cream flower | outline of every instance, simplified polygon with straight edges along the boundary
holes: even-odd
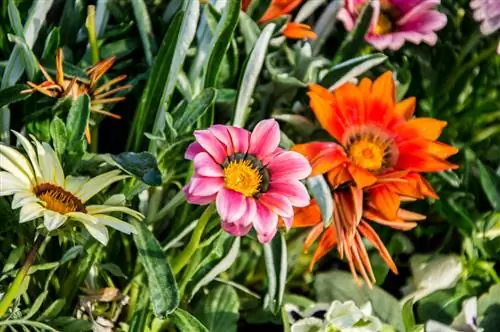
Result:
[[[115,170],[105,173],[93,178],[65,176],[60,162],[53,149],[46,143],[40,143],[33,137],[33,144],[21,134],[14,132],[27,154],[27,158],[15,149],[4,145],[0,145],[0,169],[5,170],[0,172],[0,196],[14,195],[12,201],[12,209],[20,208],[20,223],[22,223],[43,217],[44,224],[48,231],[52,231],[60,227],[68,220],[73,220],[81,222],[91,235],[102,244],[107,244],[109,238],[106,226],[112,227],[126,234],[135,233],[135,229],[132,225],[108,214],[115,212],[127,214],[138,220],[144,219],[143,215],[136,211],[126,207],[118,206],[112,197],[102,205],[90,205],[86,204],[92,197],[113,183],[128,177],[120,174],[120,170]]]

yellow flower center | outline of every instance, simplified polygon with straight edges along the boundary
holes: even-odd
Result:
[[[352,162],[361,167],[367,169],[376,171],[382,168],[384,161],[384,148],[378,144],[371,142],[367,139],[361,139],[351,145],[348,152]]]
[[[45,208],[59,213],[64,214],[71,212],[87,212],[83,204],[80,199],[75,196],[71,193],[58,186],[48,183],[43,183],[36,186],[33,191],[36,196],[45,203]]]
[[[378,128],[373,126],[365,126],[357,127],[351,128],[345,135],[343,142],[344,147],[352,163],[367,170],[377,173],[381,173],[390,168],[396,163],[399,152],[397,147],[392,137]]]
[[[225,187],[238,192],[247,197],[251,197],[258,193],[263,179],[260,171],[254,166],[250,160],[235,160],[228,163],[224,170],[224,179]]]
[[[392,31],[393,25],[389,17],[382,13],[381,14],[380,12],[379,17],[374,29],[374,33],[377,35],[381,35],[386,34]]]

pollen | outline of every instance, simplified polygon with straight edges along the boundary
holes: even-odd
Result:
[[[393,25],[390,18],[384,14],[382,13],[381,13],[374,28],[374,33],[377,35],[383,35],[389,33],[393,30]]]
[[[224,179],[225,187],[238,192],[247,197],[251,197],[258,193],[263,179],[260,170],[254,167],[254,166],[250,160],[235,160],[228,163],[224,170]]]
[[[358,141],[351,145],[349,151],[349,155],[352,161],[356,164],[366,169],[373,170],[378,170],[383,167],[384,159],[384,147],[381,146],[366,139],[363,139]]]
[[[71,212],[87,212],[83,204],[80,199],[75,196],[71,193],[58,186],[48,183],[42,183],[33,188],[34,193],[44,204],[46,209],[52,210],[61,214],[65,214]]]

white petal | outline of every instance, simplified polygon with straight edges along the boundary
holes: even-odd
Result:
[[[120,206],[124,206],[126,202],[126,196],[123,194],[117,194],[110,196],[103,204],[103,205]]]
[[[47,158],[49,158],[52,169],[52,172],[53,178],[51,182],[56,184],[60,186],[64,186],[64,173],[60,162],[54,150],[47,143],[43,142],[42,144],[44,149],[46,153]]]
[[[96,215],[93,215],[98,219],[98,223],[100,223],[113,228],[117,230],[126,234],[132,234],[130,233],[136,234],[137,232],[134,226],[117,218],[111,216],[100,214]]]
[[[32,193],[34,192],[28,191],[21,191],[23,192],[19,192],[14,195],[12,200],[11,207],[12,209],[16,209],[21,207],[27,204],[34,203],[36,203],[40,200]]]
[[[23,182],[27,184],[36,183],[34,176],[33,171],[29,162],[23,155],[16,150],[10,147],[0,144],[0,168],[4,169]]]
[[[120,175],[120,170],[115,170],[100,175],[96,177],[91,179],[81,187],[78,191],[74,192],[75,196],[76,196],[84,203],[99,192],[111,184],[115,182],[129,177],[128,175]]]
[[[144,219],[144,216],[140,213],[132,209],[126,207],[120,206],[116,206],[96,205],[90,205],[85,207],[88,213],[93,215],[98,214],[116,212],[121,212],[129,215],[139,220],[140,220]]]
[[[109,239],[108,231],[107,230],[105,226],[100,224],[95,224],[91,222],[80,220],[92,237],[93,237],[97,240],[104,245],[106,245]]]
[[[44,224],[47,229],[47,230],[51,231],[56,229],[63,225],[64,223],[68,218],[66,215],[63,215],[57,212],[49,210],[46,209],[44,213]]]
[[[69,217],[75,219],[81,222],[87,222],[95,224],[97,224],[98,220],[96,218],[89,214],[81,212],[70,212],[65,215]]]
[[[89,177],[81,177],[83,176],[77,177],[68,175],[65,180],[64,187],[65,190],[74,194],[74,193],[78,192],[89,179]]]
[[[32,135],[33,142],[34,141],[38,157],[38,163],[40,168],[41,174],[41,182],[53,182],[54,176],[53,172],[53,168],[51,164],[51,160],[50,156],[47,156],[46,152],[42,145]]]
[[[44,212],[46,209],[42,206],[40,204],[34,203],[30,203],[32,204],[27,204],[22,207],[20,211],[20,218],[19,222],[22,223],[27,222],[32,220],[43,216]]]
[[[30,190],[30,184],[28,184],[11,173],[3,171],[4,172],[0,172],[0,196],[12,195],[13,194],[22,191]]]
[[[34,171],[34,173],[37,178],[41,178],[41,173],[40,168],[35,150],[33,146],[28,140],[28,139],[19,133],[15,131],[12,131],[17,138],[19,143],[22,145],[27,154],[29,158]]]

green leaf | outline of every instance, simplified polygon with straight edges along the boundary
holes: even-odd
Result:
[[[491,205],[496,211],[500,211],[500,177],[492,169],[485,165],[479,160],[477,160],[478,165],[479,169],[479,176],[481,185]]]
[[[71,148],[80,142],[84,139],[85,130],[87,126],[89,120],[90,112],[90,99],[88,95],[84,94],[77,99],[72,105],[70,109],[66,120],[67,138],[68,148]]]
[[[261,31],[257,23],[244,12],[242,10],[240,13],[239,25],[241,33],[244,36],[245,48],[246,53],[249,54],[250,53],[258,38]]]
[[[190,102],[179,118],[174,121],[175,129],[176,127],[177,132],[182,133],[189,129],[193,125],[196,123],[197,119],[204,115],[210,107],[215,103],[217,91],[212,88],[207,88],[200,93],[194,100]]]
[[[413,310],[413,299],[409,298],[403,305],[402,310],[402,319],[404,327],[405,327],[405,331],[410,332],[415,328],[416,324],[416,323]]]
[[[403,99],[410,86],[412,78],[411,70],[407,69],[401,69],[397,71],[396,76],[397,81],[396,92],[396,100],[399,101]]]
[[[248,110],[254,90],[261,72],[268,46],[271,38],[274,31],[275,25],[274,23],[269,23],[264,29],[257,40],[253,49],[247,60],[243,76],[240,82],[238,90],[238,95],[235,108],[233,124],[240,127],[244,127],[246,121]]]
[[[318,302],[331,302],[335,300],[344,301],[352,300],[356,305],[361,306],[367,302],[371,302],[375,316],[379,317],[383,321],[392,325],[398,330],[403,330],[403,324],[401,314],[401,307],[397,299],[377,286],[373,286],[373,289],[369,289],[364,283],[361,288],[356,285],[351,274],[343,271],[331,271],[317,274],[314,281],[314,288],[316,292]]]
[[[48,291],[43,291],[35,300],[31,306],[28,312],[23,317],[23,319],[29,319],[35,315],[39,310],[41,306],[47,297],[48,293]]]
[[[143,46],[147,64],[151,66],[153,62],[153,53],[155,53],[157,48],[154,36],[150,17],[148,13],[146,3],[142,0],[132,0],[131,2],[135,18]]]
[[[209,331],[214,332],[224,331],[225,332],[237,332],[237,324],[239,317],[239,309],[240,305],[238,295],[232,286],[225,285],[221,285],[208,293],[199,304],[198,309],[200,321],[207,327]]]
[[[190,281],[189,289],[191,289],[189,299],[190,299],[203,287],[213,281],[216,277],[230,268],[237,258],[240,248],[240,238],[231,236],[223,232],[219,237],[213,248],[199,264],[196,272]]]
[[[35,76],[39,69],[38,66],[38,61],[36,57],[32,51],[29,46],[25,41],[23,37],[15,36],[17,35],[8,34],[9,41],[14,42],[20,49],[25,68],[26,68],[26,72],[28,79],[33,80]]]
[[[157,318],[164,319],[178,307],[180,300],[176,282],[168,259],[154,235],[142,222],[132,221],[137,230],[137,234],[134,237],[134,241],[138,250],[138,254],[144,267],[148,280],[148,286],[151,302],[153,306],[153,312]]]
[[[20,14],[16,6],[15,1],[11,0],[9,0],[8,3],[8,14],[11,26],[14,31],[15,34],[20,37],[24,36],[23,28],[20,16]]]
[[[152,186],[156,186],[161,185],[161,174],[157,164],[156,158],[150,152],[142,152],[138,153],[132,152],[124,152],[117,155],[109,155],[112,160],[111,162],[129,174],[132,175],[145,183]]]
[[[263,244],[266,268],[268,280],[268,290],[266,307],[269,308],[272,313],[276,314],[280,312],[284,294],[287,275],[287,250],[285,236],[280,233],[275,235],[272,241],[268,244]]]
[[[66,306],[66,300],[64,299],[57,299],[54,301],[52,301],[50,305],[38,318],[39,321],[50,320],[48,319],[56,318]]]
[[[375,53],[351,59],[331,67],[326,73],[321,80],[321,85],[334,89],[366,72],[372,68],[384,62],[388,57],[382,53]]]
[[[67,250],[64,254],[59,262],[60,265],[64,264],[77,257],[83,252],[83,246],[81,245],[76,245]]]
[[[63,156],[66,149],[66,143],[68,138],[68,134],[64,123],[59,117],[55,116],[50,125],[50,133],[55,151],[59,157]]]
[[[41,59],[44,61],[52,57],[55,57],[56,51],[59,46],[60,42],[60,28],[58,27],[54,27],[50,32],[47,37],[45,43]]]
[[[372,3],[367,3],[362,10],[353,29],[347,36],[342,43],[333,60],[332,59],[332,64],[337,64],[346,59],[349,59],[355,56],[358,51],[364,44],[364,37],[367,32],[369,28],[373,13],[374,9]]]
[[[58,328],[61,332],[88,332],[92,331],[92,322],[88,320],[80,319],[76,319],[72,317],[62,316],[63,317],[58,317],[50,321],[50,324],[54,327]]]
[[[313,54],[318,54],[321,48],[327,39],[334,30],[339,10],[344,7],[344,0],[337,0],[329,3],[327,7],[323,11],[316,23],[313,30],[316,32],[317,36],[316,40],[311,41],[313,52]]]
[[[28,89],[30,89],[30,87],[26,85],[22,84],[19,84],[0,90],[0,107],[7,106],[12,103],[13,103],[24,100],[30,97],[31,95],[32,94],[26,93],[21,93],[21,91]]]
[[[25,249],[24,245],[22,245],[17,247],[10,251],[9,255],[5,261],[4,260],[4,265],[2,269],[2,274],[7,272],[13,269],[24,255],[24,249]]]
[[[174,312],[174,317],[173,321],[178,330],[184,332],[208,332],[209,330],[197,319],[188,312],[179,308]]]
[[[500,305],[500,285],[496,284],[491,287],[488,292],[480,297],[478,301],[477,315],[477,319],[480,327],[484,328],[484,331],[495,331],[498,327],[500,323],[500,315],[499,311]]]
[[[76,37],[80,28],[84,25],[84,21],[86,5],[84,0],[74,0],[72,1],[66,1],[64,7],[61,18],[58,25],[61,29],[61,33],[60,37],[62,45],[75,45]]]
[[[127,277],[123,272],[119,266],[113,263],[106,263],[100,265],[100,268],[110,273],[111,273],[111,275],[118,277],[123,277],[121,278],[127,279]]]
[[[223,13],[208,49],[210,53],[209,52],[204,78],[204,87],[215,87],[224,57],[231,44],[232,38],[238,22],[241,5],[241,0],[234,0],[228,2],[224,9]],[[214,117],[214,111],[212,107],[209,112],[200,118],[199,128],[205,128],[212,124]]]
[[[333,205],[333,200],[330,188],[322,174],[317,176],[311,177],[306,180],[306,183],[313,197],[316,201],[320,208],[323,223],[325,227],[329,225],[332,219],[334,206]]]

